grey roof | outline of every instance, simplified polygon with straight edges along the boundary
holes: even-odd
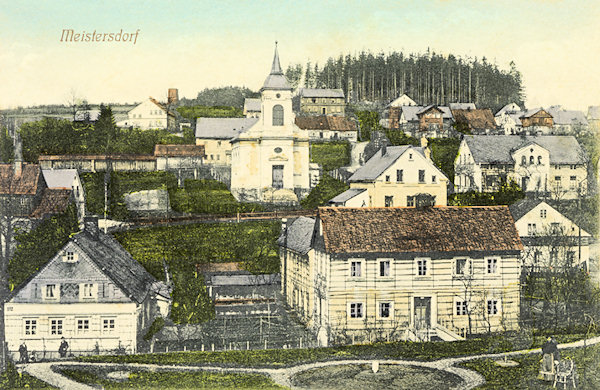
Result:
[[[42,172],[47,185],[50,188],[64,188],[71,189],[74,181],[78,174],[77,169],[51,169],[45,170],[45,168]]]
[[[270,74],[266,78],[261,91],[268,89],[271,90],[292,90],[292,89],[281,69],[280,63],[278,55],[277,47],[276,45],[272,67]]]
[[[564,110],[559,108],[551,107],[546,111],[553,116],[554,124],[557,125],[572,125],[576,124],[587,125],[588,122],[583,112],[579,111]]]
[[[332,98],[345,98],[343,90],[339,89],[322,89],[304,88],[300,89],[300,96],[310,98],[315,97],[315,98],[319,97]]]
[[[600,106],[589,106],[588,111],[588,118],[592,120],[599,120],[600,118]]]
[[[196,138],[209,139],[225,139],[229,140],[233,138],[243,131],[247,130],[255,124],[258,120],[258,118],[198,118],[196,125]]]
[[[95,237],[89,232],[85,230],[75,235],[71,240],[98,266],[98,268],[108,277],[127,295],[133,300],[138,303],[143,302],[150,291],[156,279],[117,242],[113,237],[98,230]]]
[[[504,114],[505,112],[510,114],[511,113],[515,113],[520,112],[522,111],[520,107],[515,103],[509,103],[500,109],[500,110],[494,115],[497,116]],[[516,110],[515,108],[516,105]]]
[[[215,286],[252,286],[273,284],[280,282],[280,278],[279,274],[260,274],[256,275],[250,274],[229,274],[227,275],[211,275],[207,283],[207,284]]]
[[[476,107],[475,103],[463,103],[457,102],[455,103],[449,103],[449,106],[450,110],[459,110],[457,109],[463,110],[467,110],[471,109],[475,111]]]
[[[249,111],[256,111],[260,112],[261,110],[261,99],[259,98],[245,98],[244,105],[244,110]]]
[[[404,114],[405,119],[408,121],[419,121],[418,114],[426,111],[434,106],[430,105],[428,106],[402,106],[401,109]],[[442,115],[443,119],[454,119],[451,112],[450,107],[444,106],[436,106],[436,107],[442,111]]]
[[[531,143],[534,143],[548,150],[550,155],[550,163],[555,164],[581,164],[586,162],[585,154],[576,140],[573,136],[559,136],[553,135],[531,136],[524,137],[517,135],[467,135],[463,137],[467,144],[476,163],[495,163],[510,164],[514,163],[511,153]]]
[[[298,217],[289,224],[278,240],[279,245],[290,249],[300,253],[305,254],[309,252],[311,248],[312,235],[314,230],[315,222],[315,218],[302,217]]]
[[[328,203],[331,204],[343,203],[366,191],[366,189],[362,188],[351,188],[331,199]]]
[[[536,199],[522,199],[509,206],[509,208],[515,222],[517,221],[542,202],[542,200]]]
[[[373,156],[348,179],[348,182],[371,181],[376,179],[398,159],[403,154],[410,149],[424,155],[424,150],[420,147],[415,147],[411,145],[403,145],[399,146],[395,146],[387,147],[386,154],[382,156],[382,149],[378,150]]]

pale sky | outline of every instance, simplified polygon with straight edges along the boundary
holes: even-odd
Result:
[[[122,103],[140,101],[150,96],[165,100],[168,87],[178,88],[180,97],[194,98],[203,88],[231,85],[245,86],[258,91],[270,68],[275,40],[279,41],[280,58],[284,69],[291,63],[324,63],[329,56],[364,50],[389,52],[422,53],[429,48],[438,53],[480,58],[484,56],[504,70],[512,60],[522,72],[528,107],[547,106],[560,103],[564,108],[586,110],[589,105],[600,105],[600,0],[486,0],[354,1],[350,0],[254,1],[30,1],[0,0],[0,108],[41,104],[65,104],[72,91],[92,103],[109,102]],[[60,42],[63,29],[98,33],[139,32],[136,44],[119,42]]]

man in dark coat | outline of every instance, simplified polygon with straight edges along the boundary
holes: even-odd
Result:
[[[68,344],[64,338],[63,336],[61,339],[62,340],[60,345],[59,348],[59,354],[61,358],[62,358],[66,357],[68,348]]]
[[[542,346],[542,353],[543,355],[541,363],[540,372],[540,378],[546,380],[553,380],[555,371],[554,362],[560,360],[560,355],[558,349],[558,344],[554,338],[548,337],[546,341]]]
[[[27,363],[28,361],[28,353],[26,344],[24,342],[20,345],[19,350],[20,358],[19,362],[22,363]]]

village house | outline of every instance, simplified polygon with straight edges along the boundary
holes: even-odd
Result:
[[[507,205],[480,207],[366,208],[319,208],[317,218],[300,218],[282,227],[283,231],[279,239],[282,279],[282,291],[288,304],[317,336],[320,345],[381,340],[456,340],[466,333],[481,333],[518,329],[520,294],[520,254],[523,247]]]
[[[339,89],[323,89],[303,88],[299,90],[300,104],[300,112],[305,114],[320,115],[332,115],[345,116],[345,106],[346,104],[343,90]]]
[[[572,267],[579,266],[589,271],[589,248],[591,235],[546,202],[538,199],[523,199],[511,205],[510,210],[524,247],[521,257],[523,266],[534,271],[545,269],[561,270],[566,267]]]
[[[379,123],[385,128],[394,129],[399,129],[399,124],[401,109],[404,106],[419,106],[416,102],[406,94],[402,94],[402,95],[390,102],[385,108],[382,114],[382,118]]]
[[[260,114],[261,110],[261,99],[259,98],[245,98],[244,102],[243,113],[244,117],[249,118],[258,118]]]
[[[520,118],[522,111],[520,107],[515,103],[510,103],[501,108],[494,116],[496,123],[500,129],[501,134],[507,135],[511,135],[520,134],[522,130],[522,127]]]
[[[356,143],[358,134],[357,123],[345,117],[331,116],[326,116],[314,116],[296,117],[295,124],[301,129],[308,131],[310,141],[328,141],[345,140]]]
[[[547,134],[551,133],[554,125],[554,121],[552,115],[545,110],[541,108],[536,108],[522,112],[519,118],[521,122],[522,129],[528,134],[532,135]]]
[[[205,163],[219,165],[231,165],[231,154],[232,146],[230,142],[233,138],[254,125],[258,122],[259,118],[254,116],[243,118],[198,118],[196,124],[196,129],[195,136],[197,145],[203,145],[205,149]]]
[[[231,141],[231,192],[238,201],[261,202],[288,204],[296,204],[310,192],[312,180],[311,176],[319,172],[318,164],[310,164],[308,132],[295,125],[295,116],[292,110],[292,89],[281,69],[276,46],[271,70],[261,89],[261,114],[254,125],[237,134]]]
[[[600,106],[589,106],[586,118],[593,134],[597,135],[600,134]]]
[[[328,201],[330,205],[341,207],[412,207],[419,206],[422,202],[433,205],[447,205],[447,194],[448,178],[432,162],[430,158],[430,151],[426,146],[426,140],[423,147],[415,147],[411,145],[393,146],[384,146],[362,166],[356,170],[348,180],[350,189]]]
[[[574,199],[587,193],[587,158],[574,136],[547,136],[465,135],[461,142],[455,162],[455,177],[454,184],[456,193],[469,191],[490,192],[499,191],[501,184],[513,181],[526,192],[549,197],[557,200],[566,199]]]
[[[403,106],[399,108],[398,119],[389,119],[390,129],[403,131],[407,135],[417,138],[425,137],[429,138],[448,137],[454,134],[452,126],[454,120],[450,108],[445,106],[435,106],[431,105],[426,107],[420,106]]]
[[[451,111],[454,118],[456,129],[464,133],[471,134],[496,134],[497,126],[493,115],[490,109],[469,109],[452,109]]]
[[[49,189],[56,190],[67,190],[72,192],[72,197],[77,208],[79,221],[83,221],[85,214],[85,195],[83,186],[79,175],[77,169],[51,169],[49,170],[43,169],[42,172],[44,179]]]
[[[553,118],[554,124],[552,134],[558,134],[577,135],[588,130],[588,122],[585,115],[582,111],[570,110],[565,110],[559,105],[549,107],[547,111]]]
[[[170,303],[169,289],[163,282],[159,282],[125,251],[115,239],[99,230],[96,217],[86,217],[83,231],[71,237],[67,243],[52,259],[27,281],[13,291],[4,305],[7,347],[13,358],[17,357],[19,346],[24,342],[29,352],[34,354],[37,360],[57,357],[62,337],[69,343],[69,355],[79,355],[126,352],[136,353],[138,344],[156,316],[167,316]]]
[[[451,111],[456,110],[475,110],[477,109],[475,103],[469,102],[456,102],[452,103],[449,103],[448,106],[449,107]]]
[[[178,129],[177,121],[178,115],[176,111],[172,109],[173,105],[177,104],[178,100],[178,94],[177,89],[171,88],[168,92],[168,99],[166,104],[158,102],[155,98],[150,97],[139,104],[128,112],[128,118],[124,120],[117,122],[117,126],[122,127],[130,127],[142,129],[165,129],[174,130]]]

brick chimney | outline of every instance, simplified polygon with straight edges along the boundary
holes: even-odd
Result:
[[[177,104],[178,102],[178,89],[174,88],[169,88],[168,91],[168,95],[167,104]]]
[[[85,216],[84,219],[84,231],[88,232],[93,237],[97,238],[100,231],[98,225],[98,217],[96,216]]]
[[[23,160],[22,151],[22,143],[20,135],[18,132],[15,132],[14,141],[15,153],[14,151],[15,156],[14,165],[14,176],[16,177],[20,177],[22,173]]]

